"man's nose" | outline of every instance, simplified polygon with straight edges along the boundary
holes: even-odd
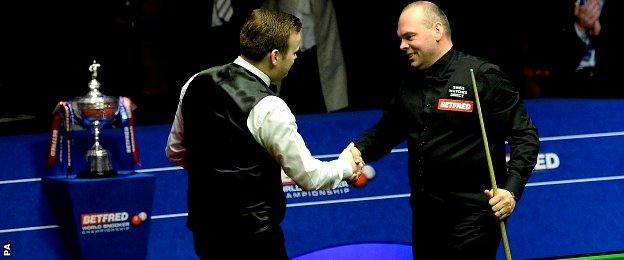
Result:
[[[407,42],[403,39],[402,38],[400,45],[400,49],[403,50],[407,50],[409,46],[408,46]]]

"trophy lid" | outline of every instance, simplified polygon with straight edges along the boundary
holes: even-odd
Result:
[[[106,123],[112,121],[118,112],[118,98],[104,95],[99,90],[100,84],[97,80],[97,75],[98,69],[101,65],[94,60],[94,63],[89,66],[89,69],[92,73],[91,80],[89,84],[90,91],[84,96],[75,98],[71,103],[77,117],[85,124],[90,125],[95,121],[102,121],[102,123]]]

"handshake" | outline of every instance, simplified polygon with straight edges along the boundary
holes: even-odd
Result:
[[[357,187],[361,187],[365,185],[370,178],[374,177],[374,171],[371,166],[366,166],[362,158],[359,150],[355,147],[353,143],[350,143],[341,153],[339,156],[339,159],[347,161],[351,165],[353,173],[345,179],[348,183]]]

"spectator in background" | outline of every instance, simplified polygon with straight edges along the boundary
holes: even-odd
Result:
[[[546,4],[540,19],[534,21],[541,24],[536,31],[529,43],[528,52],[531,62],[523,71],[527,80],[527,92],[535,96],[570,97],[624,97],[624,88],[613,85],[616,66],[614,64],[616,53],[619,49],[614,48],[611,38],[617,29],[613,20],[613,10],[618,10],[621,1],[597,0],[576,0],[578,1],[555,2]],[[559,10],[565,10],[566,14],[559,14]]]
[[[293,65],[288,77],[282,80],[279,92],[279,96],[283,98],[289,105],[294,113],[315,113],[335,111],[346,108],[349,104],[348,98],[346,70],[336,16],[332,0],[267,0],[264,5],[268,8],[279,10],[297,16],[302,22],[302,42],[297,64]]]
[[[166,30],[170,39],[167,45],[165,54],[169,63],[170,82],[179,88],[188,78],[198,71],[229,62],[231,58],[239,54],[239,32],[245,20],[252,10],[261,7],[263,0],[163,0],[162,6],[165,11],[164,16],[166,23]]]

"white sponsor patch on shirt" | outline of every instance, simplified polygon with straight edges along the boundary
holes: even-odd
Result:
[[[450,97],[463,98],[464,98],[464,96],[468,94],[468,92],[464,86],[460,86],[454,85],[448,91]]]
[[[440,110],[454,111],[461,112],[472,112],[473,110],[473,101],[464,100],[444,99],[439,99],[437,109]]]

